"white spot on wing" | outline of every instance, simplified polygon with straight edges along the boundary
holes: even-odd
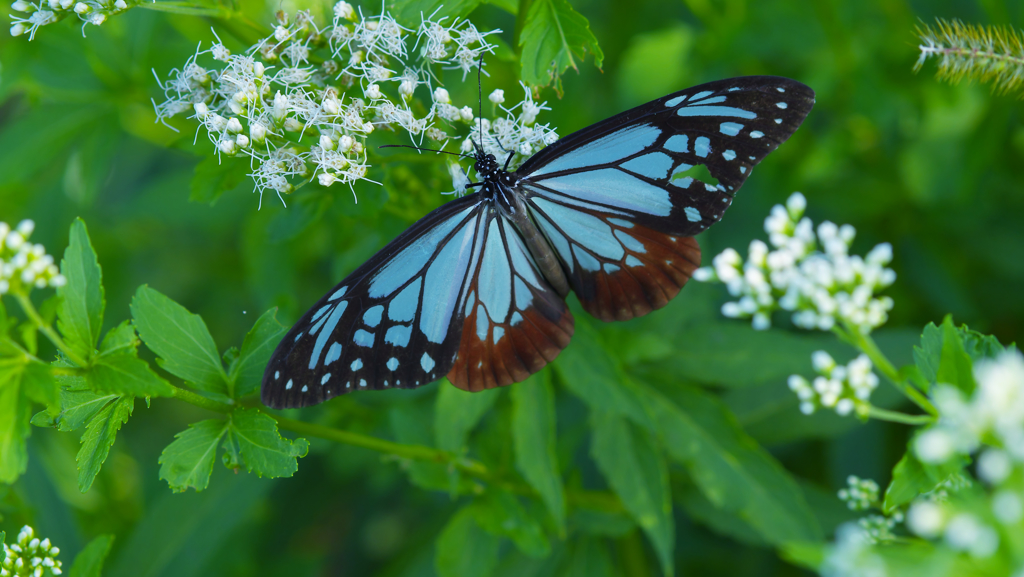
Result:
[[[759,131],[753,131],[750,133],[750,137],[756,139],[762,138],[765,135],[761,132]]]
[[[425,352],[421,358],[421,366],[425,372],[430,373],[434,367],[435,363],[433,359]]]
[[[290,378],[286,384],[285,390],[291,390],[293,386],[293,380],[291,379]]]
[[[697,222],[701,221],[701,216],[698,210],[692,207],[687,207],[684,209],[687,219],[691,222]]]
[[[323,385],[327,383],[331,377],[331,373],[327,373],[322,377],[321,381],[321,385]]]

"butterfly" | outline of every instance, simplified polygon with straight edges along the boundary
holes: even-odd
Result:
[[[752,76],[715,81],[670,94],[566,136],[532,156],[513,172],[499,166],[495,156],[476,150],[475,167],[482,180],[469,186],[480,190],[442,205],[406,230],[331,290],[292,327],[273,353],[262,380],[262,403],[273,408],[305,407],[351,391],[422,387],[446,375],[452,384],[464,390],[478,391],[522,381],[555,359],[570,342],[575,323],[564,299],[571,289],[589,314],[603,321],[626,321],[662,307],[678,294],[700,262],[700,250],[694,236],[720,220],[753,167],[794,133],[814,105],[814,91],[799,82],[780,77]],[[692,177],[695,166],[703,165],[714,179]]]

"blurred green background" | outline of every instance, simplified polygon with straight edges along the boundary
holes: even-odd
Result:
[[[923,325],[952,312],[955,320],[1011,343],[1024,332],[1024,128],[1021,99],[970,82],[952,86],[933,79],[934,62],[915,75],[916,24],[939,17],[1024,28],[1024,3],[994,1],[657,1],[573,0],[574,7],[588,19],[606,57],[601,71],[588,59],[564,77],[564,99],[549,89],[542,94],[552,109],[539,117],[564,135],[647,100],[702,82],[747,74],[776,74],[805,82],[817,92],[817,105],[796,135],[756,169],[722,222],[700,238],[705,258],[764,236],[762,223],[770,208],[796,190],[806,194],[811,219],[853,224],[858,232],[853,251],[863,253],[879,242],[893,243],[898,280],[888,293],[897,303],[887,326],[876,335],[892,360],[906,364]],[[287,326],[322,294],[417,218],[444,201],[452,185],[442,164],[379,163],[368,175],[386,185],[358,184],[358,205],[346,188],[305,187],[290,198],[287,210],[268,195],[261,210],[247,180],[212,205],[189,201],[193,170],[208,146],[192,147],[195,126],[178,119],[179,135],[155,123],[150,99],[161,96],[151,70],[163,77],[211,38],[210,26],[236,51],[253,32],[242,24],[135,9],[83,34],[78,23],[45,26],[35,39],[0,37],[0,221],[36,220],[33,240],[59,256],[76,215],[86,220],[105,276],[108,328],[129,317],[128,303],[139,284],[149,284],[203,317],[220,346],[238,345],[259,314],[275,305]],[[33,428],[28,473],[12,487],[0,486],[0,529],[14,535],[25,522],[60,546],[66,560],[99,532],[117,535],[107,575],[433,575],[434,539],[460,501],[413,486],[400,466],[372,452],[315,440],[293,479],[265,480],[216,468],[208,491],[173,495],[157,474],[159,453],[185,425],[210,416],[196,407],[163,399],[148,410],[139,403],[92,490],[81,495],[74,480],[78,436]],[[885,483],[906,442],[906,427],[819,415],[802,418],[784,381],[791,372],[810,373],[809,351],[826,347],[841,361],[853,356],[828,335],[811,335],[782,327],[764,335],[718,317],[725,294],[718,287],[690,286],[665,310],[631,323],[598,326],[576,307],[577,319],[594,324],[604,346],[620,352],[630,371],[647,379],[698,384],[720,395],[744,429],[794,473],[826,534],[850,515],[834,496],[850,473]],[[716,522],[716,512],[683,501],[674,509],[678,574],[799,575],[756,535]],[[419,390],[356,394],[288,416],[392,439],[402,427],[429,445],[436,384]],[[559,457],[565,478],[588,489],[605,486],[588,455],[585,407],[558,387]],[[571,533],[571,555],[610,554],[612,574],[658,573],[650,547],[636,529],[613,535]],[[495,455],[507,433],[507,404],[498,404],[472,438],[471,455]],[[245,1],[240,8],[254,21],[271,23],[274,9],[330,14],[328,3]],[[497,5],[483,4],[471,16],[480,29],[500,28],[510,45],[517,18]],[[493,59],[485,87],[519,95],[515,62]],[[686,474],[672,472],[677,502],[687,494]],[[457,103],[472,101],[475,85],[451,88]],[[510,553],[503,558],[502,574],[524,574]]]

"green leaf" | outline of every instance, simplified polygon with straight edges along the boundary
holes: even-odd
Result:
[[[141,286],[132,301],[131,310],[135,325],[144,343],[159,356],[158,362],[162,368],[188,382],[200,390],[222,394],[227,393],[227,378],[214,341],[202,319],[159,292],[146,286]]]
[[[137,352],[138,339],[133,326],[127,320],[108,332],[104,337],[99,350],[100,355],[108,355],[129,354],[134,357]]]
[[[26,440],[30,433],[30,403],[22,393],[21,370],[6,370],[0,365],[0,483],[12,484],[27,468],[27,458]]]
[[[56,420],[56,424],[59,430],[69,432],[82,428],[101,410],[110,403],[118,399],[118,395],[110,393],[106,394],[97,393],[89,389],[77,389],[63,388],[60,393],[61,399],[61,411]]]
[[[124,397],[107,405],[92,418],[87,425],[81,441],[82,445],[77,455],[79,490],[84,493],[91,487],[115,440],[116,435],[122,424],[126,423],[133,410],[135,400],[131,397]]]
[[[161,396],[168,397],[174,395],[174,388],[165,380],[152,371],[148,364],[131,354],[102,355],[96,359],[96,363],[86,374],[86,381],[91,388],[98,393],[112,393],[122,396],[136,396],[143,397]]]
[[[940,465],[925,464],[918,460],[912,450],[908,450],[893,469],[892,480],[885,493],[883,508],[886,513],[890,513],[896,509],[910,502],[920,495],[934,490],[951,476],[962,471],[969,463],[968,458],[961,456]]]
[[[540,496],[554,520],[560,535],[565,536],[566,511],[564,492],[556,450],[556,422],[554,394],[550,381],[550,371],[544,371],[513,387],[510,392],[513,404],[512,431],[517,469]]]
[[[468,435],[495,403],[502,393],[502,389],[491,389],[478,392],[467,392],[452,386],[441,384],[438,389],[435,407],[434,428],[437,446],[444,450],[456,453],[460,453],[466,444]]]
[[[69,577],[101,577],[104,563],[111,549],[114,539],[114,535],[102,535],[94,539],[79,552],[74,561],[70,570]]]
[[[962,339],[964,350],[970,357],[975,362],[982,359],[996,357],[1007,349],[993,336],[980,333],[969,329],[966,325],[963,325],[957,329]]]
[[[592,52],[596,67],[602,68],[603,54],[586,18],[574,10],[567,0],[535,0],[530,6],[519,37],[519,45],[521,52],[522,80],[529,85],[546,86],[557,80],[569,66],[578,71],[575,59],[583,60],[587,51]]]
[[[782,466],[743,431],[720,401],[698,389],[681,387],[671,392],[671,400],[652,390],[647,391],[649,404],[655,416],[663,445],[672,458],[687,467],[692,478],[706,498],[717,507],[735,513],[743,519],[769,543],[777,544],[791,540],[817,540],[821,538],[821,531],[798,486]]]
[[[616,575],[610,554],[608,546],[599,539],[588,537],[573,539],[571,552],[565,564],[565,570],[560,577],[612,577]]]
[[[305,439],[299,438],[293,441],[284,438],[279,434],[276,421],[271,417],[256,409],[236,409],[231,415],[229,429],[233,442],[237,443],[241,457],[247,470],[261,476],[274,477],[288,477],[294,474],[297,469],[297,458],[305,456],[308,451],[308,443]]]
[[[58,327],[68,346],[83,359],[90,359],[100,335],[105,306],[102,273],[88,235],[84,221],[79,218],[72,225],[70,232],[69,243],[61,263],[61,270],[68,283],[58,289],[58,294],[62,299],[58,312]]]
[[[473,507],[477,523],[484,529],[492,534],[510,538],[521,552],[533,558],[545,558],[551,553],[551,546],[540,525],[523,507],[516,496],[503,491],[491,491],[476,501]]]
[[[586,533],[597,536],[617,538],[622,537],[636,529],[636,525],[632,519],[625,514],[611,513],[589,509],[577,508],[571,513],[570,522],[574,528]]]
[[[976,386],[973,375],[973,362],[964,349],[960,334],[952,323],[951,317],[947,315],[941,328],[943,341],[941,356],[935,382],[952,384],[968,395],[972,394]]]
[[[442,531],[436,542],[435,566],[439,577],[486,577],[494,571],[498,561],[499,539],[487,531],[480,530],[475,520],[476,516],[471,506],[466,506],[455,513]]]
[[[29,399],[46,407],[51,416],[57,416],[61,410],[60,399],[60,389],[48,366],[39,362],[32,361],[25,365],[22,375],[23,392]]]
[[[609,412],[594,412],[592,416],[593,438],[591,453],[603,475],[631,515],[649,537],[655,549],[665,575],[673,575],[674,524],[668,480],[667,467],[655,442],[646,431],[634,427],[629,421]]]
[[[192,486],[199,492],[208,486],[218,445],[226,432],[228,424],[225,420],[203,420],[190,425],[188,429],[177,434],[174,441],[164,449],[159,460],[160,465],[159,478],[167,480],[172,490],[181,492]]]
[[[263,374],[271,354],[287,329],[277,321],[276,316],[277,309],[273,308],[264,313],[256,322],[245,338],[240,352],[232,369],[230,381],[234,383],[234,396],[238,399],[259,390]]]
[[[235,188],[244,180],[249,170],[248,165],[242,158],[232,158],[219,155],[206,157],[196,165],[191,183],[189,200],[193,202],[215,204],[222,194]]]
[[[610,412],[627,418],[649,430],[655,429],[653,423],[632,385],[624,376],[611,355],[603,349],[594,330],[582,319],[577,318],[572,346],[565,349],[559,356],[554,365],[564,385],[574,394],[584,401],[592,411]]]

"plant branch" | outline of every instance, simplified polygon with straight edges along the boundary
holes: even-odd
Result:
[[[199,407],[213,411],[223,413],[229,413],[237,406],[233,403],[226,403],[205,397],[187,389],[173,385],[174,391],[174,397]]]
[[[15,296],[22,309],[37,328],[41,332],[52,342],[57,349],[76,365],[80,367],[88,367],[88,361],[82,358],[69,347],[52,327],[43,320],[27,295],[16,293]]]
[[[898,371],[895,367],[881,351],[869,334],[865,334],[856,328],[844,323],[842,328],[834,326],[833,330],[840,339],[866,354],[875,366],[891,384],[895,386],[901,393],[933,417],[938,417],[938,412],[925,395],[900,376]]]
[[[912,425],[925,425],[935,423],[935,417],[928,415],[910,415],[903,413],[880,408],[875,406],[869,406],[867,412],[868,417],[886,421]]]

